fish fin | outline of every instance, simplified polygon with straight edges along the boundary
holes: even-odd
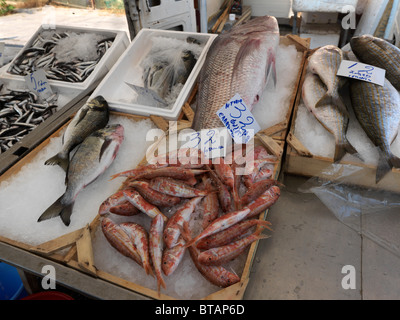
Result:
[[[276,68],[276,63],[275,54],[270,54],[268,58],[266,76],[266,83],[268,83],[270,78],[270,76],[272,76],[273,84],[274,84],[274,88],[276,88],[277,81]]]
[[[166,101],[159,96],[155,91],[149,88],[143,87],[142,87],[125,82],[128,86],[134,90],[138,95],[143,96],[148,99],[152,100],[165,107],[168,105]]]
[[[69,164],[69,158],[67,157],[62,157],[59,152],[58,154],[52,157],[45,161],[45,165],[58,165],[65,170],[66,172]]]
[[[391,169],[393,165],[392,164],[390,159],[385,155],[384,154],[380,154],[376,171],[376,183],[378,183]]]
[[[257,237],[258,240],[270,238],[272,236],[269,235],[261,234],[260,233]]]
[[[78,117],[78,119],[76,123],[75,124],[76,127],[80,122],[81,121],[84,119],[89,109],[87,105],[86,105],[82,107],[77,115]]]
[[[347,139],[346,139],[344,143],[337,143],[335,146],[334,162],[338,162],[339,161],[343,158],[346,153],[355,154],[357,153],[357,151],[350,143]]]
[[[105,139],[105,140],[102,145],[99,155],[99,162],[100,162],[103,155],[106,149],[108,148],[112,141],[112,139]]]
[[[72,213],[73,205],[73,203],[70,204],[64,207],[60,213],[60,216],[63,222],[66,226],[69,226],[70,222],[70,217]]]
[[[51,206],[46,209],[38,219],[37,222],[41,222],[41,221],[49,219],[55,217],[59,216],[64,207],[61,202],[63,196],[62,196],[56,200]]]
[[[346,106],[340,97],[339,94],[333,94],[328,91],[316,104],[315,106],[316,108],[325,106],[326,105],[333,105],[337,107],[345,116],[349,118],[350,115]]]

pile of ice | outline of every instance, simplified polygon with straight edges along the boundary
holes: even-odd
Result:
[[[271,77],[258,103],[253,106],[252,112],[261,128],[261,129],[265,129],[277,124],[285,120],[288,111],[291,106],[290,102],[294,88],[297,84],[296,82],[300,68],[303,54],[297,51],[294,45],[285,46],[287,45],[279,44],[276,56],[276,70],[277,82],[275,88]]]
[[[110,167],[96,180],[85,188],[77,197],[71,218],[71,225],[67,228],[58,217],[37,223],[37,219],[49,206],[65,192],[65,173],[59,166],[45,166],[44,162],[59,151],[62,145],[62,136],[50,139],[49,143],[28,163],[16,174],[7,180],[0,182],[0,235],[4,237],[30,245],[37,245],[86,226],[96,217],[100,204],[120,186],[120,181],[110,180],[111,175],[135,166],[140,162],[145,155],[146,149],[152,142],[146,142],[146,133],[155,126],[150,120],[134,121],[126,117],[118,116],[111,116],[109,123],[119,123],[123,125],[125,130],[125,138],[116,158]]]

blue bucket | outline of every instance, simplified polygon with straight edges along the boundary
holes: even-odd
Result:
[[[27,293],[23,285],[22,281],[16,268],[9,265],[5,263],[0,261],[0,300],[18,300],[26,296]]]

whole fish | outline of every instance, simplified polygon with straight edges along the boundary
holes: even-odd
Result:
[[[390,146],[398,133],[400,122],[400,97],[398,92],[386,78],[383,86],[378,85],[364,81],[352,80],[350,86],[351,99],[354,112],[361,126],[374,145],[378,147],[380,151],[380,156],[376,173],[376,184],[380,181],[386,173],[390,171],[392,167],[400,168],[400,159],[391,153]]]
[[[208,190],[200,190],[196,188],[190,186],[183,181],[170,178],[166,177],[158,177],[150,181],[150,187],[155,190],[168,195],[184,198],[202,197],[208,194]]]
[[[219,287],[225,288],[236,283],[240,281],[240,278],[234,273],[229,271],[221,266],[207,266],[199,262],[198,257],[201,251],[194,246],[190,246],[188,249],[190,253],[193,262],[198,270],[203,276],[206,279],[211,283]],[[187,223],[183,227],[182,235],[185,241],[189,241],[191,237],[191,233]]]
[[[202,197],[197,197],[191,199],[187,202],[179,207],[178,209],[168,221],[165,227],[163,236],[164,238],[164,242],[168,248],[172,248],[176,245],[181,234],[181,228],[183,227],[183,223],[189,221],[194,210],[196,206],[202,199]]]
[[[127,201],[122,189],[120,190],[110,196],[105,200],[101,204],[98,212],[101,216],[106,214],[111,213],[122,215],[134,215],[139,213],[139,210]]]
[[[247,107],[251,109],[254,104],[258,101],[271,74],[276,84],[275,54],[279,43],[279,28],[276,18],[271,16],[264,16],[252,19],[245,23],[234,27],[229,31],[218,35],[210,47],[199,76],[199,83],[198,98],[193,125],[193,129],[197,131],[202,129],[220,127],[222,122],[215,113],[237,93],[240,95]]]
[[[254,183],[250,186],[246,192],[246,193],[241,196],[241,202],[242,206],[244,206],[257,199],[258,198],[271,187],[274,185],[278,185],[280,183],[276,180],[272,179],[265,179]]]
[[[147,232],[141,225],[134,223],[130,222],[120,223],[120,227],[124,230],[131,240],[136,248],[141,258],[142,264],[146,274],[152,275],[153,273],[150,260],[149,251],[149,241]]]
[[[387,70],[385,76],[396,89],[400,91],[400,49],[386,41],[386,40],[369,35],[361,35],[363,36],[354,37],[349,41],[353,52],[361,62]]]
[[[229,244],[219,247],[212,248],[207,250],[200,253],[198,257],[198,261],[202,264],[207,265],[221,265],[230,261],[234,259],[240,255],[250,244],[257,240],[269,238],[269,235],[261,235],[260,231],[256,231],[256,232],[252,234]]]
[[[160,292],[160,287],[166,288],[165,282],[162,276],[162,266],[161,268],[163,249],[163,237],[164,221],[161,215],[157,215],[152,219],[149,234],[150,254],[155,272],[157,278],[158,292]]]
[[[176,269],[182,260],[186,249],[185,244],[186,243],[182,236],[180,236],[176,245],[171,248],[166,247],[163,252],[162,261],[162,269],[165,275],[168,276],[172,274]]]
[[[348,115],[332,103],[327,103],[316,108],[317,104],[327,91],[326,87],[320,79],[318,75],[308,72],[305,77],[302,89],[302,94],[303,100],[307,108],[315,117],[335,138],[335,145],[334,162],[340,161],[347,151],[352,154],[357,152],[347,139],[346,135],[349,121]]]
[[[135,179],[151,179],[157,177],[169,177],[182,180],[189,180],[195,178],[196,175],[206,172],[206,170],[189,169],[177,167],[165,167],[157,168],[149,167],[139,173],[134,169],[134,173]],[[121,176],[127,177],[131,177],[130,174],[133,171],[126,171],[113,175],[112,179]]]
[[[163,219],[163,220],[167,221],[168,219],[156,206],[146,201],[140,194],[140,193],[133,189],[124,189],[123,192],[125,196],[126,201],[127,200],[137,208],[141,211],[146,214],[150,217],[153,218],[158,215],[160,215]]]
[[[109,120],[109,109],[107,101],[101,96],[98,96],[88,102],[82,107],[80,108],[67,127],[62,139],[63,146],[59,153],[45,161],[45,165],[60,165],[66,172],[69,164],[69,154],[76,146],[83,142],[83,140],[95,131],[105,127]]]
[[[218,198],[221,208],[224,212],[229,212],[231,208],[232,204],[231,194],[230,193],[227,186],[221,181],[217,174],[213,171],[207,166],[209,169],[210,176],[216,184],[218,188]]]
[[[65,225],[69,226],[74,203],[78,193],[84,189],[88,185],[95,180],[109,167],[114,160],[117,154],[124,137],[124,129],[122,125],[117,124],[108,126],[93,133],[81,143],[70,161],[66,175],[66,192],[58,199],[39,217],[38,222],[58,216],[60,216]]]
[[[202,228],[206,228],[209,224],[217,218],[219,214],[219,206],[218,195],[214,192],[209,192],[203,199],[202,203],[203,207],[203,211]],[[211,191],[212,188],[211,179],[209,179],[203,178],[204,183],[205,185],[205,189]]]
[[[194,238],[187,242],[186,247],[192,246],[201,239],[220,231],[224,230],[239,222],[248,217],[250,210],[249,208],[243,208],[243,209],[231,212],[221,216],[213,221],[212,223],[208,225],[206,229],[205,229],[199,234]]]
[[[125,256],[130,258],[141,266],[143,266],[141,258],[139,253],[128,235],[122,227],[113,222],[110,218],[104,217],[101,222],[102,231],[106,238],[109,243],[119,252]]]
[[[318,49],[309,57],[308,64],[308,70],[317,75],[325,85],[327,89],[326,93],[315,103],[315,108],[321,107],[327,104],[337,106],[343,113],[348,114],[347,109],[343,102],[339,93],[339,89],[343,86],[344,80],[336,74],[343,59],[343,53],[341,49],[333,45],[327,45]]]
[[[257,215],[271,206],[279,199],[280,195],[280,188],[277,186],[272,186],[259,197],[255,200],[250,203],[245,207],[243,208],[247,208],[250,209],[250,213],[247,217],[247,218],[251,218],[257,216]]]
[[[168,195],[164,193],[159,192],[151,188],[150,187],[149,182],[136,180],[129,183],[129,185],[137,190],[147,201],[156,206],[166,207],[170,207],[176,205],[181,202],[181,198]]]

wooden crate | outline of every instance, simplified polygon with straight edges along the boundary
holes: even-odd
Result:
[[[33,246],[0,236],[0,241],[7,243],[30,252],[44,256],[49,259],[66,265],[72,268],[96,277],[106,280],[135,292],[154,299],[176,299],[162,293],[159,296],[158,292],[137,284],[96,268],[94,261],[92,238],[97,229],[100,227],[100,217],[98,214],[95,219],[82,228],[41,244]],[[249,247],[245,263],[240,282],[237,283],[227,288],[221,289],[217,287],[215,292],[202,299],[242,299],[249,279],[251,267],[254,259],[258,244],[258,240]],[[15,174],[36,157],[52,138],[58,136],[68,123],[61,127],[52,135],[26,156],[17,163],[0,178],[0,182],[7,179]],[[255,138],[257,144],[262,144],[271,152],[279,155],[278,161],[274,166],[273,178],[278,179],[280,171],[284,142],[280,141],[271,141],[273,139],[261,133]],[[187,127],[187,121],[192,122],[183,114],[182,119],[178,123],[178,127]],[[268,210],[260,214],[259,219],[266,219]],[[125,115],[139,120],[146,117]],[[167,138],[164,135],[160,140]],[[275,149],[271,149],[271,144]]]
[[[307,60],[303,67],[303,73],[299,85],[299,89],[294,103],[293,118],[291,123],[289,132],[286,139],[286,148],[285,159],[283,169],[285,173],[309,177],[317,177],[329,181],[341,182],[345,184],[395,192],[400,192],[400,168],[394,168],[376,185],[376,166],[362,163],[343,160],[335,164],[335,171],[331,170],[333,163],[333,158],[317,156],[311,153],[301,142],[295,135],[295,123],[298,107],[302,101],[301,94],[301,89],[304,81],[305,73],[307,66]],[[342,173],[354,167],[354,173],[356,170],[358,174],[346,176]],[[310,50],[308,56],[312,54],[316,50]]]

